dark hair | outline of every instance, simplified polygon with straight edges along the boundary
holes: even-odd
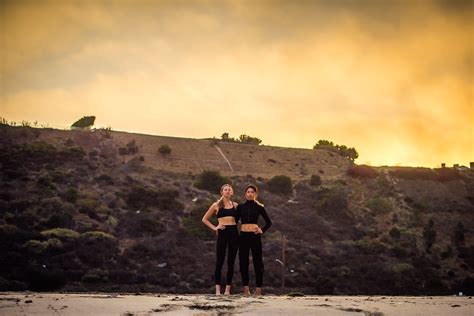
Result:
[[[258,195],[258,189],[255,185],[251,184],[248,184],[245,188],[244,192],[245,192],[250,188],[252,188]]]

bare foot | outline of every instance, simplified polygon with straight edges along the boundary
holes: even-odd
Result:
[[[221,286],[220,285],[216,285],[216,290],[215,295],[221,295]]]
[[[225,291],[224,295],[230,295],[231,293],[231,287],[230,285],[226,285]]]
[[[250,295],[250,293],[249,286],[244,286],[244,290],[243,295],[248,295],[246,296]]]
[[[262,295],[262,289],[257,287],[255,291],[255,295],[259,296]]]

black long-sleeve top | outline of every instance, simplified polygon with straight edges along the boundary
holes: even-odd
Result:
[[[257,224],[259,216],[261,215],[265,221],[265,225],[261,228],[264,233],[272,224],[272,222],[263,206],[253,200],[248,200],[244,203],[238,205],[235,219],[237,223],[240,220],[242,224]]]

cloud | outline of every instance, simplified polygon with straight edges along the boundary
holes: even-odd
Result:
[[[466,163],[474,158],[473,59],[473,42],[472,1],[379,2],[375,1],[218,1],[129,1],[15,2],[3,1],[1,13],[2,24],[1,113],[9,119],[48,122],[52,125],[66,126],[83,115],[96,115],[98,124],[119,129],[166,135],[201,137],[217,136],[226,131],[235,136],[245,133],[263,138],[265,144],[311,148],[318,139],[327,139],[358,148],[362,162],[371,160],[374,164],[437,165],[443,161],[449,163]]]

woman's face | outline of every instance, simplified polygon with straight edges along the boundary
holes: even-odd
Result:
[[[227,185],[228,186],[224,186],[221,193],[223,195],[221,196],[227,197],[231,197],[233,194],[233,190],[231,186]]]
[[[250,188],[247,189],[245,193],[245,196],[247,200],[255,200],[256,196],[256,193],[254,189],[250,187]]]

